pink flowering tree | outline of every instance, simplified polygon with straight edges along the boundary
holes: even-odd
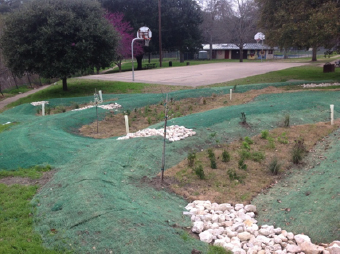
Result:
[[[114,62],[118,67],[120,72],[121,72],[121,68],[122,60],[125,59],[131,58],[131,43],[134,38],[135,38],[133,29],[130,24],[129,22],[123,20],[124,16],[122,13],[106,13],[105,17],[112,25],[115,29],[120,35],[120,38],[117,49],[117,56],[114,61]],[[134,55],[135,57],[139,55],[143,54],[143,47],[138,41],[134,41]]]

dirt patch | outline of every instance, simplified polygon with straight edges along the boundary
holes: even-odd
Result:
[[[262,94],[279,93],[287,92],[285,88],[268,87],[260,90],[253,90],[243,93],[233,93],[231,101],[229,94],[211,94],[213,96],[196,98],[189,98],[177,101],[171,98],[168,104],[168,119],[179,117],[227,106],[238,105],[247,103],[251,101],[256,97]],[[79,129],[80,135],[96,138],[106,138],[126,135],[125,122],[123,114],[117,114],[113,111],[109,111],[105,119],[99,122],[98,133],[97,132],[97,122],[93,122],[92,124],[83,126]],[[135,132],[146,128],[151,125],[164,120],[164,102],[160,101],[158,105],[148,105],[142,108],[135,109],[131,111],[127,111],[129,118],[130,132]]]
[[[49,182],[56,172],[56,170],[49,170],[51,171],[43,172],[43,173],[42,177],[38,179],[33,179],[26,177],[5,177],[0,179],[0,183],[3,184],[8,185],[12,185],[17,184],[26,186],[33,185],[38,185],[40,186],[38,190],[38,193],[42,187],[47,183]]]
[[[249,203],[257,194],[265,191],[273,186],[282,178],[291,173],[289,169],[293,166],[292,157],[292,151],[296,140],[302,140],[306,148],[307,152],[312,149],[316,142],[339,127],[340,120],[336,124],[332,126],[328,123],[321,123],[297,126],[293,126],[288,128],[278,128],[270,131],[267,139],[261,138],[261,135],[256,136],[251,139],[253,144],[249,145],[250,149],[245,149],[243,144],[246,140],[240,140],[231,144],[218,147],[211,150],[215,155],[216,161],[216,169],[212,169],[211,162],[207,150],[196,154],[196,157],[193,168],[188,166],[188,159],[186,159],[175,166],[165,171],[164,176],[164,182],[162,183],[159,176],[147,182],[157,189],[167,189],[185,198],[189,201],[198,200],[208,200],[219,203]],[[269,166],[273,161],[276,158],[280,167],[279,174],[275,175],[270,172]],[[198,166],[201,165],[204,172],[204,179],[200,179],[195,172]],[[230,162],[222,162],[223,151],[227,151],[230,156]],[[248,154],[249,157],[245,158],[242,164],[247,166],[242,168],[240,161],[243,154]],[[301,162],[300,166],[308,166]]]

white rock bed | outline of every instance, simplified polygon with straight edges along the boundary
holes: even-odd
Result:
[[[340,254],[340,241],[335,241],[327,246],[320,246],[313,244],[308,236],[301,234],[295,235],[291,232],[272,226],[266,225],[259,227],[255,218],[256,206],[250,205],[237,204],[233,206],[227,203],[222,204],[212,203],[209,201],[203,201],[197,200],[184,207],[190,212],[183,212],[184,215],[189,215],[193,223],[192,232],[199,234],[200,240],[230,250],[235,254],[268,254],[272,253],[277,254],[291,254],[295,253],[304,254],[315,254],[319,253],[328,254]]]
[[[192,136],[196,134],[196,132],[191,129],[188,129],[183,126],[173,125],[174,126],[169,126],[167,127],[166,136],[167,139],[172,142],[182,140],[188,137]],[[117,140],[123,140],[133,138],[141,137],[160,136],[164,136],[164,128],[160,129],[154,129],[146,128],[148,129],[141,130],[135,133],[130,133],[125,136],[117,138],[119,139]]]
[[[103,109],[111,110],[112,109],[117,109],[122,107],[121,105],[117,103],[112,103],[114,104],[99,105],[97,106]],[[73,111],[79,111],[84,110],[86,109],[95,107],[94,105],[91,105],[87,106],[80,108],[72,110]]]
[[[47,101],[38,101],[36,102],[31,102],[30,104],[34,106],[39,106],[43,104],[44,103],[45,104],[49,104],[49,102]]]
[[[340,83],[324,83],[316,84],[310,83],[312,84],[302,84],[301,86],[304,88],[310,88],[321,87],[336,86],[340,86]]]

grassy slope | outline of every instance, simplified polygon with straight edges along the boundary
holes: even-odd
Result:
[[[23,186],[15,184],[16,185],[7,186],[4,184],[0,184],[0,253],[12,254],[21,253],[35,254],[38,253],[58,253],[58,252],[44,248],[42,245],[42,240],[39,234],[33,231],[33,211],[30,202],[33,197],[36,193],[39,187],[38,185],[30,186]],[[36,167],[28,169],[21,169],[17,171],[5,171],[7,172],[0,171],[0,178],[8,176],[15,176],[30,177],[34,179],[41,177],[43,171],[46,171],[52,169],[48,166],[44,167]]]
[[[270,72],[265,74],[257,75],[250,77],[235,80],[218,84],[212,85],[210,86],[227,86],[240,85],[253,84],[264,83],[285,82],[291,80],[316,81],[331,81],[340,82],[340,68],[336,68],[335,72],[331,73],[323,73],[323,68],[318,66],[307,65],[305,66],[295,67],[282,70],[278,71]]]

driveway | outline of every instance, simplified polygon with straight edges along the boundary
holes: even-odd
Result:
[[[214,84],[265,73],[304,65],[306,63],[289,63],[273,62],[253,63],[245,62],[241,63],[237,62],[227,62],[223,63],[217,63],[180,67],[173,67],[161,69],[153,69],[149,70],[135,71],[135,83],[150,83],[181,86],[190,86],[194,87]],[[93,75],[81,77],[81,79],[89,79],[102,80],[117,81],[132,82],[132,72],[124,72],[121,73]]]

